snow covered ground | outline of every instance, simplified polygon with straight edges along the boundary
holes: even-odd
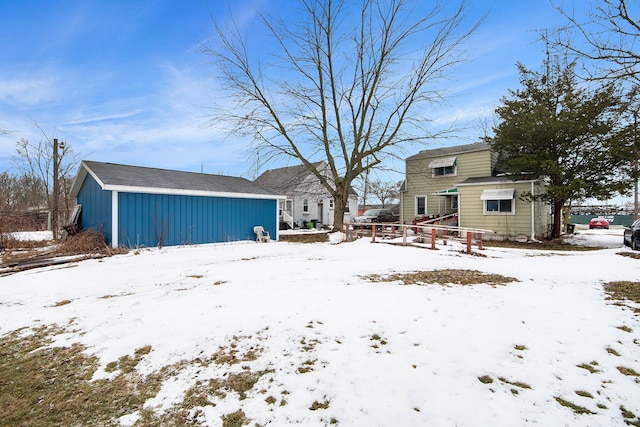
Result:
[[[622,246],[622,229],[606,230],[580,230],[572,237],[577,243],[605,245],[606,249],[583,252],[556,252],[485,247],[482,257],[464,254],[456,243],[435,250],[371,243],[366,239],[340,244],[242,243],[149,249],[104,259],[28,271],[0,278],[0,335],[19,328],[53,324],[70,325],[69,333],[59,336],[58,345],[81,342],[102,361],[97,377],[109,377],[105,365],[148,344],[153,348],[137,368],[146,375],[172,363],[209,356],[234,342],[239,352],[255,351],[258,358],[234,365],[189,366],[165,382],[159,394],[145,404],[159,412],[182,400],[184,392],[198,382],[245,370],[269,370],[242,400],[236,393],[209,399],[217,405],[203,407],[199,421],[210,426],[221,425],[221,415],[242,409],[253,425],[268,425],[417,426],[512,426],[528,424],[546,426],[625,426],[620,406],[640,416],[640,378],[620,373],[618,366],[640,371],[640,317],[607,299],[602,284],[612,281],[640,281],[640,260],[617,255],[631,250]],[[397,282],[370,282],[365,275],[440,269],[470,269],[512,277],[518,280],[503,286],[402,285]],[[557,402],[558,397],[587,409],[594,414],[578,414]],[[124,425],[134,423],[137,413],[120,419]]]

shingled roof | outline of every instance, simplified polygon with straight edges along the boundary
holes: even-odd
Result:
[[[465,153],[488,150],[490,149],[490,145],[488,143],[480,142],[476,143],[433,149],[427,150],[423,150],[416,154],[407,158],[408,161],[410,159],[433,158],[445,156],[450,156]]]
[[[268,170],[261,174],[254,182],[259,185],[269,188],[281,194],[290,194],[297,189],[300,184],[312,173],[304,164],[299,165]],[[312,164],[317,168],[321,166],[323,162],[317,162]]]
[[[170,170],[90,161],[83,161],[80,167],[71,192],[72,197],[76,197],[87,173],[91,175],[104,190],[150,193],[186,194],[191,195],[230,195],[234,194],[249,195],[253,197],[276,198],[279,194],[271,190],[244,178],[228,176]]]

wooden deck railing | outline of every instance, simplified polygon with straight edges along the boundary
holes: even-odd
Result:
[[[432,249],[436,249],[438,238],[446,246],[448,240],[461,241],[465,243],[467,253],[472,252],[472,245],[475,243],[480,251],[482,248],[482,239],[484,235],[490,234],[494,234],[494,230],[477,229],[455,226],[433,225],[415,225],[380,223],[367,224],[368,228],[364,228],[362,224],[346,224],[346,234],[349,240],[360,237],[367,236],[371,236],[372,243],[375,243],[377,237],[389,238],[395,239],[402,238],[402,245],[407,246],[411,238],[413,244],[417,239],[421,239],[421,243],[430,243]]]

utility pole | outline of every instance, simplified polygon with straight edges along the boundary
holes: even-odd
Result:
[[[60,162],[58,150],[60,149],[64,150],[64,142],[58,143],[58,139],[54,137],[53,142],[53,193],[52,216],[52,232],[54,241],[58,241],[59,215],[59,197],[60,193],[59,186],[59,168]]]

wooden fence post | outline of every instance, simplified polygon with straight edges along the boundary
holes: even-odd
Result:
[[[372,238],[372,243],[375,243],[376,235],[376,228],[377,228],[372,222],[371,226]]]
[[[471,254],[472,231],[467,231],[466,238],[466,252]]]
[[[482,244],[482,232],[479,232],[478,235],[478,249],[481,250],[483,249]]]
[[[432,228],[431,233],[431,248],[434,249],[436,248],[436,229],[434,228]]]

